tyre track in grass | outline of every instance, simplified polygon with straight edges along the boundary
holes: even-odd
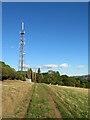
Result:
[[[32,89],[31,98],[27,101],[29,102],[27,108],[26,112],[24,116],[24,118],[27,118],[29,110],[30,107],[32,103],[32,99],[34,95],[36,84],[35,82]]]
[[[56,117],[56,118],[60,118],[58,119],[63,120],[61,114],[59,110],[57,109],[55,99],[54,101],[53,97],[50,92],[50,87],[48,90],[44,84],[43,83],[43,88],[46,89],[47,92],[50,99],[49,99],[52,107],[54,110]]]
[[[30,102],[29,102],[32,98],[33,91],[34,83],[33,85],[32,83],[31,88],[28,89],[30,90],[28,90],[26,95],[25,96],[25,97],[17,108],[15,112],[15,117],[18,118],[24,118],[25,114],[27,113],[27,109],[29,105]]]
[[[31,99],[28,107],[27,112],[25,116],[25,118],[35,119],[40,118],[38,119],[46,118],[46,116],[45,111],[46,113],[45,109],[46,109],[44,105],[43,107],[43,103],[45,106],[45,96],[43,92],[45,92],[45,91],[43,88],[41,91],[42,85],[41,84],[35,83],[35,88],[34,86],[33,92],[32,99]]]
[[[2,88],[3,86],[2,101],[2,107],[3,105],[2,109],[3,107],[2,112],[2,117],[5,118],[23,118],[28,106],[28,103],[31,97],[30,92],[31,90],[32,92],[33,84],[32,82],[31,84],[25,81],[24,82],[22,81],[17,80],[13,81],[12,80],[8,80],[4,82],[3,81],[3,85]]]
[[[43,84],[39,83],[40,84],[36,84],[36,85],[33,92],[32,98],[30,102],[27,110],[27,114],[26,114],[25,118],[40,118],[38,119],[43,118],[47,118],[45,119],[52,118],[60,118],[60,119],[61,120],[62,120],[61,114],[60,113],[56,107],[56,106],[55,102],[53,98]]]
[[[60,97],[56,91],[56,90],[52,88],[52,86],[44,84],[44,86],[45,86],[47,90],[50,94],[54,100],[57,108],[59,112],[61,112],[63,120],[64,119],[68,118],[71,119],[72,118],[74,120],[72,113],[69,111],[68,112],[68,108],[62,104],[61,98]],[[67,112],[66,113],[66,111],[67,111]]]
[[[51,85],[53,86],[47,86],[51,88],[54,93],[55,93],[58,98],[57,100],[56,98],[57,106],[58,104],[58,109],[61,111],[63,118],[72,118],[74,120],[76,120],[78,118],[84,119],[83,118],[87,119],[87,112],[86,114],[87,108],[85,112],[85,108],[80,105],[82,104],[78,103],[77,99],[78,100],[80,96],[79,95],[79,91],[78,93],[77,89],[75,89],[78,94],[76,98],[75,97],[74,93],[73,93],[71,89],[69,94],[68,92],[67,94],[66,90],[67,91],[66,89],[62,89],[61,87],[61,90],[59,86]],[[65,91],[65,93],[64,95],[63,92],[60,91],[63,90]],[[81,106],[81,110],[79,110],[80,108]],[[66,117],[66,113],[68,116]],[[70,99],[68,102],[69,97]],[[65,115],[64,113],[65,110]],[[58,100],[59,98],[59,102]],[[62,110],[61,108],[62,106]],[[73,94],[70,94],[71,93]]]

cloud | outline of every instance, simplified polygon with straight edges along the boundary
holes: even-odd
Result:
[[[28,68],[30,68],[29,65],[23,64],[23,67]]]
[[[68,68],[70,66],[66,63],[64,63],[60,65],[56,64],[46,64],[42,66],[35,66],[37,67],[33,66],[32,67],[26,64],[24,64],[24,67],[29,69],[30,68],[34,69],[37,68],[35,69],[41,68],[39,69],[44,69],[57,68],[61,67],[62,68]]]
[[[12,49],[15,47],[13,46],[9,47]]]
[[[38,66],[35,68],[40,68],[41,70],[42,66]]]
[[[62,68],[68,68],[69,65],[66,63],[64,63],[59,66]]]
[[[83,65],[78,65],[77,68],[80,69],[85,68],[85,66]]]
[[[56,64],[47,64],[43,66],[46,68],[57,68],[59,66]]]

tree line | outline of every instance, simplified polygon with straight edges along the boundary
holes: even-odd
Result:
[[[26,71],[22,72],[24,73],[22,75],[20,71],[17,71],[9,66],[10,65],[6,65],[4,62],[0,62],[2,72],[0,72],[0,78],[2,78],[2,80],[7,80],[7,79],[11,80],[9,79],[14,80],[14,79],[18,80],[22,80],[25,81],[26,79],[27,78],[32,80],[32,82],[43,83],[57,85],[68,86],[79,87],[86,88],[90,88],[90,81],[89,81],[85,79],[78,78],[72,77],[70,77],[66,75],[60,75],[60,74],[57,70],[56,72],[54,71],[49,71],[46,73],[41,73],[40,69],[39,67],[37,73],[32,71],[34,70],[31,69],[31,68]]]
[[[10,67],[10,66],[5,64],[4,62],[0,62],[1,70],[1,72],[0,73],[3,73],[1,74],[0,75],[0,78],[2,78],[2,80],[8,80],[6,79],[12,80],[16,79],[19,80],[23,80],[24,82],[25,78],[25,77],[24,73],[23,76],[20,71],[16,71],[15,69]]]
[[[60,74],[57,70],[56,72],[54,71],[49,71],[46,73],[42,73],[40,72],[40,68],[38,68],[38,72],[36,74],[36,79],[33,79],[35,78],[31,76],[31,78],[33,82],[42,83],[50,84],[57,85],[68,86],[77,87],[86,88],[90,88],[90,81],[89,81],[85,79],[78,78],[72,77],[70,77],[66,75],[60,75]],[[27,77],[28,79],[30,74],[31,75],[33,71],[30,69],[29,69],[27,73]],[[35,74],[34,72],[33,74]]]

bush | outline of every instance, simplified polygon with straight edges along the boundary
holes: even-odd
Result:
[[[51,84],[49,83],[56,85],[56,84],[66,86],[78,87],[89,88],[90,88],[90,81],[89,81],[85,79],[78,78],[70,77],[66,75],[64,75],[60,76],[59,72],[54,72],[53,70],[53,72],[49,74],[47,73],[43,73],[43,78],[44,76],[43,82],[47,84]]]
[[[21,80],[25,81],[25,75],[22,75],[21,72],[17,71],[19,72],[14,71],[16,70],[12,68],[8,65],[7,65],[3,62],[0,62],[1,63],[2,63],[2,80],[10,79],[11,80],[18,79],[16,80]]]
[[[44,72],[43,77],[43,82],[48,84],[52,83],[51,84],[57,85],[55,84],[62,85],[63,84],[62,79],[62,78],[59,73],[60,72],[54,72],[53,70],[53,72],[49,74],[47,73],[45,74]]]

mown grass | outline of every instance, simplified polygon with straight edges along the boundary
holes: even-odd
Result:
[[[46,119],[52,118],[56,118],[58,117],[56,113],[56,111],[58,111],[63,119],[67,118],[68,119],[74,119],[79,118],[84,119],[88,118],[88,89],[80,88],[68,87],[64,87],[60,86],[50,85],[39,83],[40,84],[36,83],[31,84],[27,82],[22,82],[18,81],[14,82],[8,81],[10,82],[4,82],[3,85],[3,91],[2,95],[3,97],[2,103],[3,101],[3,112],[3,118],[13,118],[11,117],[18,118],[48,118]]]
[[[82,89],[73,88],[75,89],[67,87],[53,86],[47,86],[50,88],[49,91],[51,88],[51,93],[53,96],[56,102],[56,105],[59,110],[61,113],[63,118],[74,118],[72,119],[79,118],[88,118],[88,89],[84,89],[80,88]],[[53,95],[52,93],[53,90]]]
[[[29,89],[25,95],[25,97],[22,99],[21,103],[17,107],[14,113],[15,117],[18,117],[19,118],[19,117],[22,117],[21,115],[22,115],[22,112],[23,112],[23,115],[25,115],[27,111],[27,109],[29,105],[29,102],[31,98],[33,93],[33,90],[35,85],[34,84],[32,85],[32,89]],[[26,108],[26,109],[25,108]],[[25,110],[24,109],[25,109]],[[24,111],[24,112],[23,111]],[[24,117],[24,116],[23,117]]]
[[[36,86],[34,90],[32,99],[29,107],[27,113],[26,117],[31,118],[42,118],[53,117],[58,117],[56,116],[55,115],[55,114],[53,109],[50,103],[49,96],[46,90],[44,89],[42,84],[36,84]]]
[[[28,82],[16,81],[12,81],[6,80],[8,81],[3,82],[2,87],[3,90],[2,95],[2,117],[5,118],[24,117],[23,115],[25,114],[24,111],[25,113],[25,108],[26,110],[28,106],[27,105],[30,97],[30,93],[32,89],[31,89],[33,84],[27,83]]]

